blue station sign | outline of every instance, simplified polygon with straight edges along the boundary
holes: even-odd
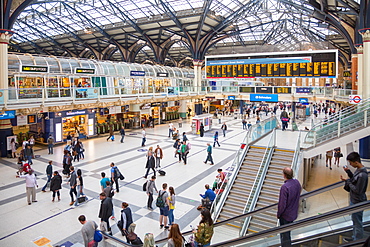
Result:
[[[228,100],[235,100],[237,98],[234,96],[228,96]]]
[[[252,101],[263,102],[261,101],[268,102],[278,102],[278,94],[250,94],[250,99],[251,103]]]
[[[6,111],[2,113],[0,113],[0,120],[8,119],[12,119],[16,117],[16,111],[14,110],[10,111]]]
[[[130,76],[145,76],[145,71],[130,71]]]
[[[301,88],[296,88],[296,93],[311,93],[311,88],[308,87],[304,88],[303,88],[299,87]]]

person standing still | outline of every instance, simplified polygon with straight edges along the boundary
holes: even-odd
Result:
[[[226,123],[223,123],[222,127],[221,125],[221,129],[223,132],[223,136],[225,137],[227,129],[227,127]]]
[[[215,165],[214,164],[212,156],[212,147],[209,142],[208,144],[207,142],[207,157],[205,162],[204,160],[205,165],[209,160],[211,163],[211,165]]]
[[[156,159],[156,168],[158,169],[160,166],[160,162],[163,157],[163,151],[158,144],[157,147],[154,151]]]
[[[50,134],[47,140],[48,146],[48,154],[53,154],[53,147],[55,142],[54,139],[51,134]]]
[[[145,145],[146,139],[146,135],[145,128],[143,128],[142,131],[142,142],[141,146],[144,147]]]
[[[72,166],[69,168],[71,173],[70,176],[69,182],[70,186],[70,192],[69,192],[71,199],[70,206],[72,206],[75,201],[73,195],[73,193],[76,197],[76,201],[77,199],[77,192],[76,188],[77,184],[77,176],[73,166]]]
[[[59,196],[58,197],[58,201],[60,201],[60,194],[59,190],[62,189],[62,178],[59,174],[58,171],[54,171],[54,175],[52,179],[51,178],[50,189],[53,192],[52,197],[52,201],[53,203],[55,199],[55,195]]]
[[[32,196],[32,202],[37,202],[36,197],[36,189],[38,186],[36,178],[32,169],[30,170],[29,170],[28,174],[24,175],[16,175],[17,178],[25,178],[26,182],[26,187],[27,199],[28,205],[31,205],[31,194]]]
[[[183,121],[181,117],[180,117],[178,121],[179,128],[182,128],[182,125]]]
[[[356,170],[353,174],[346,165],[343,167],[344,171],[348,174],[349,179],[346,179],[342,176],[340,176],[341,180],[346,182],[345,183],[344,189],[350,193],[350,206],[362,202],[367,201],[366,191],[368,184],[368,176],[366,167],[361,163],[361,159],[359,153],[355,152],[351,152],[351,153],[347,155],[347,160],[352,167],[356,168]],[[345,242],[355,241],[364,238],[363,219],[363,211],[359,211],[361,212],[356,212],[351,215],[352,220],[353,224],[353,233],[352,238],[344,238]]]
[[[158,193],[158,197],[162,197],[163,203],[164,201],[164,206],[159,208],[160,210],[160,215],[159,220],[161,230],[164,226],[165,229],[167,229],[170,227],[167,225],[169,210],[169,202],[168,198],[169,196],[167,190],[167,183],[163,183],[165,184],[162,184],[162,191],[161,189]]]
[[[46,192],[45,190],[47,186],[47,184],[51,181],[52,173],[53,175],[52,161],[49,161],[49,163],[46,168],[47,180],[47,181],[43,187],[42,190],[42,192]]]
[[[153,210],[152,206],[154,190],[158,193],[158,191],[155,184],[156,176],[152,176],[150,180],[147,181],[146,191],[148,196],[147,207],[148,209]]]
[[[123,143],[125,135],[125,130],[123,125],[120,131],[121,137],[121,138],[120,142]]]
[[[293,179],[293,170],[288,167],[283,169],[284,184],[281,186],[280,190],[278,206],[277,217],[279,220],[280,225],[283,225],[291,223],[297,218],[300,198],[301,189],[301,185],[297,179]],[[282,247],[291,246],[291,237],[290,231],[285,232],[280,234],[281,245]]]

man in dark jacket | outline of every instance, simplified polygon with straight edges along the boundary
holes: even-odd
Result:
[[[347,155],[347,160],[352,167],[356,168],[356,170],[353,174],[346,165],[343,168],[348,175],[349,179],[345,179],[342,175],[340,180],[345,181],[345,185],[344,189],[350,193],[350,205],[362,202],[367,201],[366,191],[368,184],[368,176],[366,167],[362,165],[360,156],[358,152],[353,152]],[[346,242],[358,240],[364,238],[363,219],[363,211],[358,212],[354,212],[351,216],[353,223],[353,233],[352,238],[343,238]]]
[[[47,178],[47,182],[46,183],[42,189],[43,192],[47,192],[45,190],[47,186],[47,184],[51,181],[52,173],[53,175],[52,161],[49,161],[49,163],[46,169]]]
[[[155,160],[151,151],[149,151],[148,154],[146,166],[147,170],[145,175],[144,178],[146,179],[148,175],[150,169],[152,169],[154,173],[154,176],[156,176],[156,172],[154,168],[155,168]]]
[[[122,144],[125,136],[125,130],[123,125],[120,131],[121,137],[120,143],[121,142]]]
[[[106,229],[111,235],[111,229],[109,223],[109,219],[112,214],[113,208],[113,206],[112,199],[106,196],[107,195],[103,192],[104,193],[100,193],[101,206],[100,207],[99,216],[98,216],[101,220],[102,222],[106,222],[107,226],[107,229]]]

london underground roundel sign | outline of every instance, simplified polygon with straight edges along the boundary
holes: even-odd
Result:
[[[362,99],[361,96],[362,95],[350,95],[349,98],[349,103],[352,104],[356,104],[360,103]]]

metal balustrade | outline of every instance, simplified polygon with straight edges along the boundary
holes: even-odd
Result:
[[[314,147],[320,144],[325,142],[342,136],[353,131],[369,126],[370,122],[369,120],[370,114],[370,100],[367,99],[356,105],[351,106],[331,116],[327,119],[320,122],[312,127],[312,128],[306,135],[302,145],[303,148],[307,148]]]

